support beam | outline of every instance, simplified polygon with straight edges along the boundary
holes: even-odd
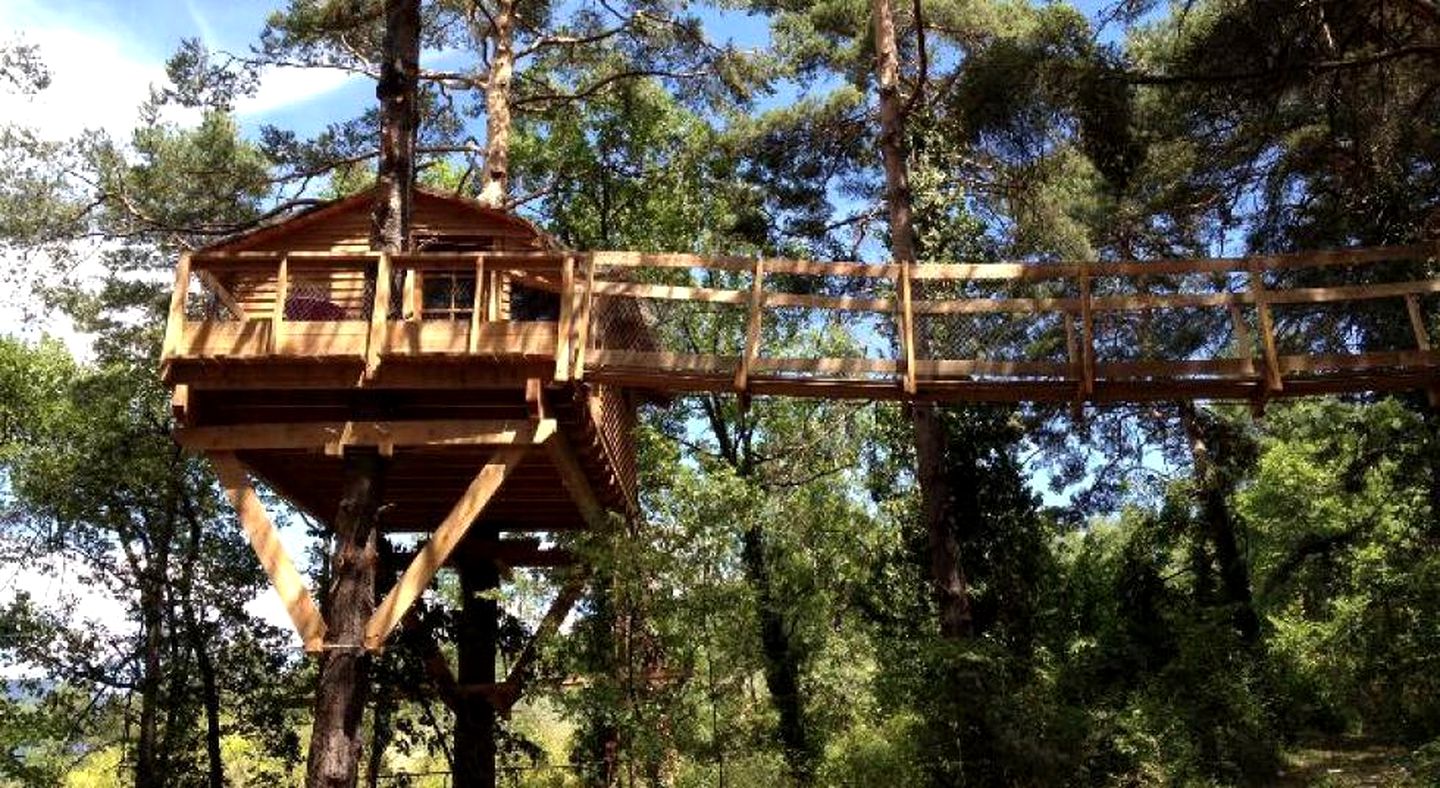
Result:
[[[393,447],[489,445],[502,446],[532,446],[544,443],[557,429],[557,421],[547,418],[538,420],[467,420],[311,422],[183,427],[174,429],[174,439],[184,448],[195,451],[227,451],[309,449],[337,455],[347,447]]]
[[[266,513],[248,477],[248,472],[232,452],[215,452],[209,456],[227,496],[235,510],[255,552],[283,603],[308,653],[322,652],[326,631],[326,625],[303,579],[285,550],[273,522]]]
[[[588,581],[588,574],[582,571],[572,575],[562,587],[536,629],[535,633],[512,663],[505,683],[517,689],[517,696],[525,681],[525,673],[538,656],[540,644],[554,635],[582,594]]]
[[[604,528],[608,521],[606,510],[595,493],[574,450],[563,434],[557,431],[545,441],[544,447],[561,478],[563,484],[580,511],[583,518],[589,527],[596,530]]]
[[[476,476],[460,499],[417,554],[398,583],[385,598],[368,622],[365,635],[365,647],[372,651],[379,650],[409,608],[425,589],[474,522],[525,456],[526,448],[512,447],[498,450]]]
[[[234,296],[215,276],[210,270],[200,269],[195,272],[206,287],[210,289],[227,309],[231,312],[234,318],[240,322],[249,319],[246,311]]]

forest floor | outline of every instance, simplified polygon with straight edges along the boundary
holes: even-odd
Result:
[[[1409,753],[1406,748],[1392,744],[1354,737],[1336,737],[1304,742],[1293,748],[1286,754],[1286,767],[1277,782],[1278,786],[1333,786],[1337,788],[1355,788],[1374,786],[1414,786],[1412,775],[1406,765]]]

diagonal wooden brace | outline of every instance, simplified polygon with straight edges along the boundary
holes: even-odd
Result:
[[[444,564],[479,515],[494,497],[508,477],[526,456],[527,448],[516,446],[497,450],[487,464],[483,466],[462,496],[422,548],[418,551],[398,583],[393,587],[368,621],[365,636],[365,647],[373,652],[381,649],[385,641]]]
[[[209,456],[227,496],[235,510],[255,552],[281,599],[307,652],[317,653],[323,650],[326,625],[303,579],[280,541],[276,527],[265,511],[251,483],[245,467],[232,452],[211,452]]]

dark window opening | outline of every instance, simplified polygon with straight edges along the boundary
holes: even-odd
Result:
[[[559,294],[512,283],[510,303],[511,319],[517,321],[541,321],[554,322],[559,320],[560,302]]]

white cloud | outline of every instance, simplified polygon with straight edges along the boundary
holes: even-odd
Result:
[[[237,101],[236,112],[241,115],[248,116],[263,115],[314,100],[363,78],[341,70],[291,67],[268,67],[262,71],[258,92],[254,96]]]
[[[76,29],[53,27],[32,27],[21,31],[19,41],[37,45],[42,59],[51,73],[51,84],[37,95],[29,96],[0,91],[0,124],[7,123],[29,127],[49,139],[66,139],[89,129],[102,129],[123,140],[136,123],[138,106],[148,97],[151,84],[159,84],[165,79],[163,63],[151,62],[123,48],[119,37]]]

